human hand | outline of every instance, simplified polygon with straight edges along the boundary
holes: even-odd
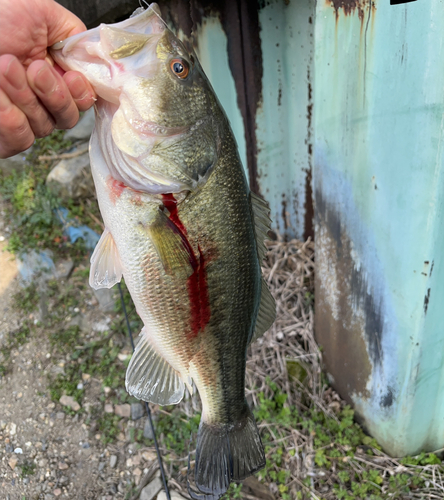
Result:
[[[71,71],[65,72],[57,66],[47,52],[47,48],[57,42],[86,29],[83,23],[73,14],[52,0],[0,0],[0,158],[6,158],[30,147],[36,137],[43,137],[50,134],[54,128],[71,128],[77,123],[80,111],[88,110],[94,103],[95,93],[88,81],[78,72]]]

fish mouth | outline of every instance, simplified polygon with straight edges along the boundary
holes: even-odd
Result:
[[[120,96],[126,75],[130,73],[134,76],[139,76],[145,79],[155,75],[159,63],[156,52],[157,43],[166,29],[166,25],[160,16],[160,12],[157,4],[151,4],[145,11],[142,7],[137,9],[130,18],[118,23],[108,25],[102,24],[96,28],[75,35],[53,45],[50,49],[50,53],[57,64],[66,71],[72,70],[81,72],[91,83],[99,97],[107,101],[118,105]]]

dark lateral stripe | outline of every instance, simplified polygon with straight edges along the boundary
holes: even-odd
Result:
[[[199,246],[198,245],[199,255],[199,262],[197,259],[186,235],[187,233],[186,229],[178,215],[177,202],[172,193],[162,194],[163,203],[169,214],[169,219],[181,237],[184,246],[188,254],[193,273],[187,280],[187,286],[190,304],[191,328],[191,333],[187,337],[188,340],[192,340],[198,335],[200,331],[203,331],[210,320],[211,314],[205,264],[205,259]]]

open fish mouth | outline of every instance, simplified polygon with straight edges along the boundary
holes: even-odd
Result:
[[[114,104],[119,104],[119,98],[124,83],[125,75],[131,74],[146,79],[155,75],[159,63],[156,52],[157,44],[167,26],[161,18],[157,4],[152,4],[145,10],[140,8],[128,19],[121,22],[109,25],[102,24],[96,28],[80,33],[53,45],[50,50],[55,62],[65,70],[74,70],[83,73],[93,86],[100,97]]]

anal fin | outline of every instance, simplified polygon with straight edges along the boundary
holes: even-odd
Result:
[[[141,339],[137,345],[128,367],[126,375],[126,388],[129,394],[141,400],[165,406],[179,403],[183,397],[185,386],[178,372],[154,349],[144,327],[141,333]]]
[[[90,259],[91,265],[89,283],[91,287],[95,289],[106,288],[110,288],[120,281],[122,277],[123,271],[121,262],[114,239],[108,229],[105,229]]]

